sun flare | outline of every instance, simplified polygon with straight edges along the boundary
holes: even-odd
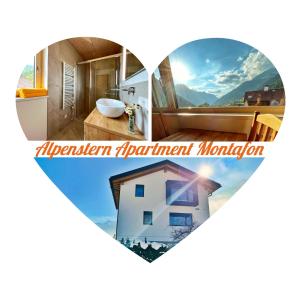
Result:
[[[191,79],[191,75],[186,65],[179,61],[173,61],[171,65],[172,73],[174,81],[181,83],[185,83],[189,80]]]
[[[213,167],[211,165],[205,164],[206,165],[201,165],[199,170],[198,173],[200,176],[204,177],[208,177],[212,176],[212,175],[214,172]]]

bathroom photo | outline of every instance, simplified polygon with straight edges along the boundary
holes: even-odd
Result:
[[[112,41],[93,37],[77,37],[60,41],[50,45],[35,55],[28,61],[20,75],[16,92],[16,107],[21,127],[28,140],[132,140],[137,141],[148,140],[148,75],[143,65],[136,56],[124,47]]]

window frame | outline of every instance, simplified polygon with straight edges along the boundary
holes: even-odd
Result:
[[[186,227],[193,226],[193,214],[191,213],[182,213],[174,212],[170,212],[169,215],[169,226],[175,226]],[[185,225],[179,224],[171,224],[171,218],[172,214],[174,217],[178,216],[176,217],[180,216],[184,216],[185,220]],[[190,217],[191,219],[191,224],[187,224],[187,217]]]
[[[33,77],[33,88],[47,88],[47,84],[48,76],[47,72],[48,56],[48,48],[46,48],[37,53],[34,57],[34,61],[33,68],[34,72]],[[32,87],[21,86],[23,87],[18,87],[21,88],[30,88]]]
[[[135,197],[139,197],[140,198],[145,197],[145,185],[141,184],[136,184],[135,187]],[[139,188],[141,187],[143,188],[142,193],[142,195],[139,195],[138,190],[138,186]]]
[[[35,78],[36,86],[34,87],[41,88],[47,88],[47,82],[46,84],[47,76],[46,72],[47,74],[48,53],[47,48],[36,54],[35,59],[36,64],[35,67]]]
[[[153,212],[151,211],[143,211],[143,225],[153,225]],[[145,218],[146,214],[148,217],[151,216],[151,222],[149,223],[145,223]]]
[[[172,202],[172,189],[176,188],[180,189],[189,184],[189,182],[188,181],[176,180],[167,180],[166,183],[166,203],[167,205],[176,206],[190,206],[195,207],[199,205],[198,190],[197,184],[193,184],[187,188],[188,189],[183,192],[187,194],[189,190],[192,190],[193,196],[193,201],[181,200],[173,200]],[[180,196],[183,194],[181,192]]]
[[[230,106],[232,107],[205,107],[201,108],[197,107],[177,108],[178,109],[163,108],[153,107],[152,110],[153,113],[162,113],[175,114],[173,115],[180,114],[226,114],[230,115],[231,114],[244,115],[246,114],[251,115],[255,112],[259,112],[264,114],[269,113],[276,115],[280,117],[284,115],[285,110],[285,106],[254,106],[236,107]]]
[[[158,67],[162,83],[165,88],[165,96],[167,103],[167,107],[160,107],[152,92],[152,101],[153,105],[152,112],[155,113],[195,113],[201,113],[214,114],[218,113],[231,114],[245,114],[250,113],[252,114],[257,111],[261,113],[270,113],[276,115],[283,116],[285,109],[285,105],[279,106],[226,106],[220,107],[216,106],[208,107],[179,107],[178,104],[172,73],[169,57],[166,57]]]

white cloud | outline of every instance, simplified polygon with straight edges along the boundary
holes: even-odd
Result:
[[[225,173],[229,171],[229,169],[224,162],[223,159],[220,159],[216,160],[214,167],[215,166],[217,168],[218,172]]]
[[[244,77],[243,73],[242,73],[237,70],[228,70],[219,73],[215,75],[215,83],[219,85],[236,85],[240,83],[243,79]]]
[[[250,52],[248,56],[243,62],[241,66],[241,70],[245,76],[246,80],[250,80],[254,78],[256,76],[260,74],[268,69],[273,66],[272,65],[271,63],[261,52],[258,51],[254,52]]]
[[[207,64],[210,63],[210,59],[207,58],[205,61]]]
[[[245,81],[245,77],[243,73],[239,70],[237,70],[231,69],[233,70],[228,70],[215,74],[215,76],[214,80],[210,80],[210,82],[216,86],[216,90],[218,90],[218,96],[222,96],[230,91]]]
[[[250,52],[248,56],[244,60],[240,55],[237,59],[237,61],[242,61],[240,68],[223,71],[215,74],[213,80],[208,80],[213,84],[214,84],[219,91],[217,96],[221,96],[227,93],[246,81],[251,80],[256,76],[260,74],[268,69],[272,66],[271,62],[261,53],[258,51]]]

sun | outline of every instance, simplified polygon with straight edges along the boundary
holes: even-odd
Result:
[[[185,83],[189,80],[191,79],[191,75],[186,65],[179,61],[175,61],[171,63],[171,65],[172,73],[174,81],[175,81],[178,83]]]
[[[212,176],[212,175],[214,172],[213,167],[211,165],[205,164],[206,165],[201,165],[199,170],[198,173],[200,176],[204,177],[208,177]]]

